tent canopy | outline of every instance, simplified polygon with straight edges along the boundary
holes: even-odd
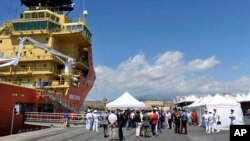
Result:
[[[202,120],[202,116],[205,110],[207,110],[213,112],[213,108],[214,110],[215,108],[220,116],[221,125],[218,125],[220,129],[223,129],[228,130],[230,125],[230,117],[229,119],[230,114],[230,110],[233,109],[236,116],[236,124],[240,124],[238,125],[244,124],[243,115],[242,111],[241,106],[238,102],[228,99],[218,94],[215,95],[215,96],[202,100],[193,106],[192,105],[184,107],[187,109],[192,109],[196,110],[198,116],[199,122],[199,124],[203,126],[205,125],[204,120]]]
[[[144,108],[145,106],[145,104],[144,103],[139,101],[132,96],[127,92],[124,93],[124,94],[119,97],[115,100],[109,103],[107,103],[106,107],[109,108]]]

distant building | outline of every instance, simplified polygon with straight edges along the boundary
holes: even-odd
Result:
[[[107,98],[105,97],[107,96],[105,96],[102,101],[85,101],[83,105],[85,106],[83,107],[88,107],[86,108],[90,107],[94,109],[96,108],[101,109],[105,109],[106,108],[106,104],[109,102]]]
[[[148,101],[143,101],[145,104],[145,108],[148,109],[152,109],[154,107],[160,108],[165,110],[166,109],[171,109],[169,108],[173,107],[173,101],[171,100],[164,101],[162,100],[146,100]]]
[[[175,96],[177,97],[173,100],[175,107],[181,107],[181,108],[185,106],[187,106],[191,104],[198,99],[197,98],[197,97],[193,95],[189,96],[185,96],[179,97],[181,96]]]

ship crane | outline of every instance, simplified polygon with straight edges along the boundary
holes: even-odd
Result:
[[[3,64],[0,64],[0,67],[3,67],[12,65],[16,66],[18,63],[20,59],[22,51],[24,45],[23,45],[25,41],[28,41],[36,45],[36,47],[40,48],[49,52],[53,54],[61,61],[65,64],[65,74],[70,74],[72,70],[72,67],[75,62],[75,59],[64,54],[58,51],[43,44],[29,37],[25,37],[21,38],[20,36],[19,41],[20,39],[19,44],[17,56],[12,58],[6,58],[0,57],[0,62],[3,62]],[[67,60],[65,61],[63,61],[61,58],[63,58]],[[60,58],[58,57],[62,57]]]

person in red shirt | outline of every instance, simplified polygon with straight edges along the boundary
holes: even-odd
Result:
[[[191,115],[192,117],[192,121],[194,126],[197,126],[197,114],[195,110],[193,110]]]
[[[153,109],[153,113],[150,118],[151,124],[151,128],[153,136],[156,136],[155,128],[158,121],[158,115],[156,113],[156,109]]]

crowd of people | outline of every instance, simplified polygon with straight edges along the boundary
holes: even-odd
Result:
[[[172,130],[177,134],[187,134],[187,126],[198,126],[197,114],[195,110],[189,111],[174,108],[165,112],[157,108],[153,108],[152,110],[137,110],[131,109],[121,110],[119,109],[106,111],[100,115],[98,114],[96,110],[88,110],[86,116],[86,130],[98,132],[99,125],[103,126],[104,138],[109,137],[112,139],[124,140],[123,130],[128,130],[135,129],[135,137],[151,137],[149,136],[157,137],[161,133],[163,128],[166,128]],[[221,123],[220,115],[215,108],[213,111],[209,111],[205,110],[202,116],[202,120],[204,121],[205,125],[205,131],[208,133],[220,132],[219,126]],[[235,124],[235,116],[233,108],[229,117],[230,121],[231,119],[231,124]]]
[[[179,110],[175,109],[165,112],[157,108],[153,108],[152,110],[136,110],[132,109],[120,110],[121,109],[107,111],[100,115],[97,115],[95,110],[88,110],[86,116],[86,130],[91,131],[98,131],[98,124],[103,127],[104,137],[110,137],[110,139],[116,139],[123,140],[124,138],[123,133],[123,129],[129,130],[134,129],[136,130],[135,137],[148,137],[152,136],[156,137],[161,133],[163,128],[174,129],[175,133],[182,134],[187,134],[187,124],[194,121],[195,118],[190,121],[191,113],[189,112]]]
[[[208,133],[212,133],[210,132],[214,133],[216,129],[216,132],[220,132],[220,130],[217,125],[219,125],[221,121],[220,120],[220,114],[217,113],[216,109],[213,109],[213,113],[212,111],[207,112],[209,111],[205,110],[203,115],[202,116],[203,121],[204,119],[205,125],[205,131]]]

